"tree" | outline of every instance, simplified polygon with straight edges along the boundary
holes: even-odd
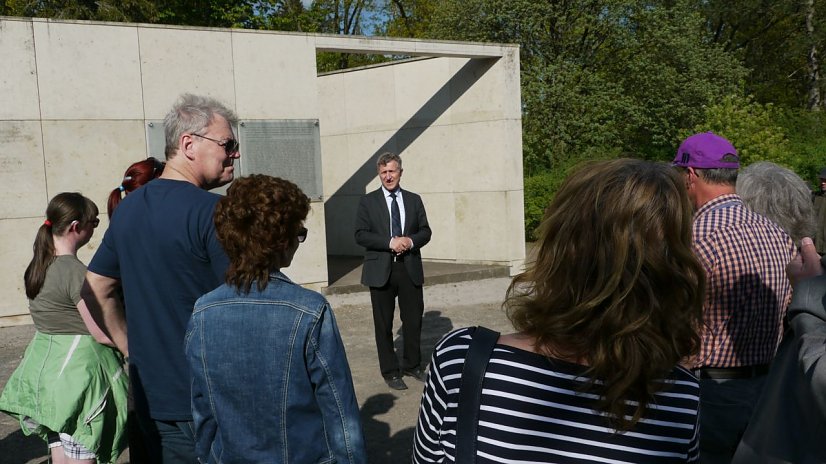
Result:
[[[826,4],[823,0],[695,0],[697,8],[706,17],[709,39],[721,45],[726,51],[736,54],[750,71],[746,79],[746,93],[754,95],[759,102],[778,104],[789,108],[802,107],[819,108],[817,101],[823,90],[819,77],[819,65],[817,61],[817,46],[826,40],[823,24],[825,19],[816,13],[822,11]]]
[[[374,0],[314,0],[310,9],[321,18],[319,32],[343,35],[370,35],[380,24],[380,5]],[[380,55],[375,55],[340,53],[318,53],[317,58],[319,72],[323,72],[360,66],[386,61],[388,59]]]
[[[5,0],[2,11],[3,15],[11,16],[40,17],[63,19],[91,20],[121,22],[127,21],[138,22],[155,22],[158,18],[158,11],[155,4],[152,0],[128,0],[114,1],[98,0],[43,0],[39,1],[25,0]]]
[[[814,0],[806,0],[805,4],[806,26],[806,37],[808,41],[809,52],[807,57],[808,59],[808,68],[809,72],[807,86],[808,92],[807,105],[807,109],[815,111],[819,111],[821,106],[819,74],[819,65],[817,47],[815,36],[815,13]]]
[[[693,126],[703,119],[701,107],[740,90],[745,71],[735,56],[707,39],[705,21],[690,0],[659,2],[636,0],[570,0],[550,2],[536,2],[529,0],[445,0],[431,22],[428,34],[431,38],[519,43],[522,68],[523,132],[525,171],[528,175],[563,166],[570,160],[584,156],[608,157],[627,152],[641,153],[655,158],[672,149],[680,129]]]
[[[398,37],[420,38],[425,36],[426,32],[430,26],[430,21],[438,11],[438,0],[390,0],[385,2],[383,13],[385,20],[377,32],[382,35]]]

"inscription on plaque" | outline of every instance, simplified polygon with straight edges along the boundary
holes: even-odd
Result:
[[[297,184],[310,199],[321,200],[322,194],[320,140],[318,120],[268,120],[264,121],[244,121],[239,126],[239,139],[241,143],[241,156],[240,163],[242,175],[263,174],[284,178]]]

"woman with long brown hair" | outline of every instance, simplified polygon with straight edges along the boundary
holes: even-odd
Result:
[[[698,380],[678,363],[697,352],[703,293],[703,269],[693,255],[691,244],[692,209],[681,178],[666,164],[624,159],[587,164],[568,177],[547,209],[542,223],[536,260],[512,282],[504,305],[516,332],[499,337],[486,368],[481,396],[475,462],[682,462],[698,460]],[[478,329],[464,328],[450,333],[436,346],[421,406],[413,462],[455,462],[457,406],[467,348]]]
[[[18,418],[24,434],[38,434],[47,442],[53,463],[113,463],[126,446],[125,436],[127,377],[121,366],[122,358],[113,348],[97,343],[87,328],[79,311],[84,304],[80,294],[87,267],[77,259],[77,251],[89,241],[99,223],[97,205],[79,193],[60,193],[51,200],[47,208],[45,220],[38,230],[33,247],[34,255],[24,274],[24,280],[31,316],[37,330],[25,353],[24,358],[7,383],[0,397],[0,410]]]

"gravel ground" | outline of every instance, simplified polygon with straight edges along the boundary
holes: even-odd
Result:
[[[404,391],[389,390],[380,376],[375,349],[369,294],[363,292],[330,296],[347,353],[359,402],[370,463],[375,464],[409,462],[412,451],[412,442],[423,384],[408,377],[404,378],[410,388]],[[440,338],[452,329],[473,325],[483,325],[506,333],[510,326],[500,306],[510,278],[497,278],[425,287],[425,309],[422,338],[423,359],[429,359],[433,348]],[[0,464],[46,464],[46,447],[39,438],[23,436],[16,421],[9,416],[0,413]],[[21,358],[26,345],[34,333],[34,327],[29,325],[0,329],[0,387],[4,385]],[[128,451],[120,458],[119,463],[129,463]],[[397,310],[396,330],[400,325]],[[397,330],[397,348],[401,344]]]

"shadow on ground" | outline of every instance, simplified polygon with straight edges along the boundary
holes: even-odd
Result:
[[[421,343],[420,347],[423,366],[424,367],[429,363],[435,346],[441,339],[445,335],[454,329],[452,321],[449,318],[442,316],[442,312],[438,310],[431,310],[424,313],[422,323]],[[403,341],[402,337],[401,326],[398,327],[394,341],[394,348],[400,356],[403,352]]]
[[[391,436],[390,425],[376,418],[390,412],[397,399],[395,395],[388,393],[381,393],[367,399],[361,409],[361,416],[366,445],[368,452],[368,463],[395,463],[410,462],[412,454],[412,447],[415,427],[410,427],[402,429]]]
[[[0,464],[19,464],[26,463],[34,459],[42,457],[45,455],[47,448],[45,442],[39,437],[35,435],[25,436],[21,430],[17,430],[4,438],[0,439],[0,450],[6,450],[0,453]],[[49,460],[45,458],[41,461],[35,461],[39,464],[47,464]],[[13,449],[13,453],[8,451]]]

